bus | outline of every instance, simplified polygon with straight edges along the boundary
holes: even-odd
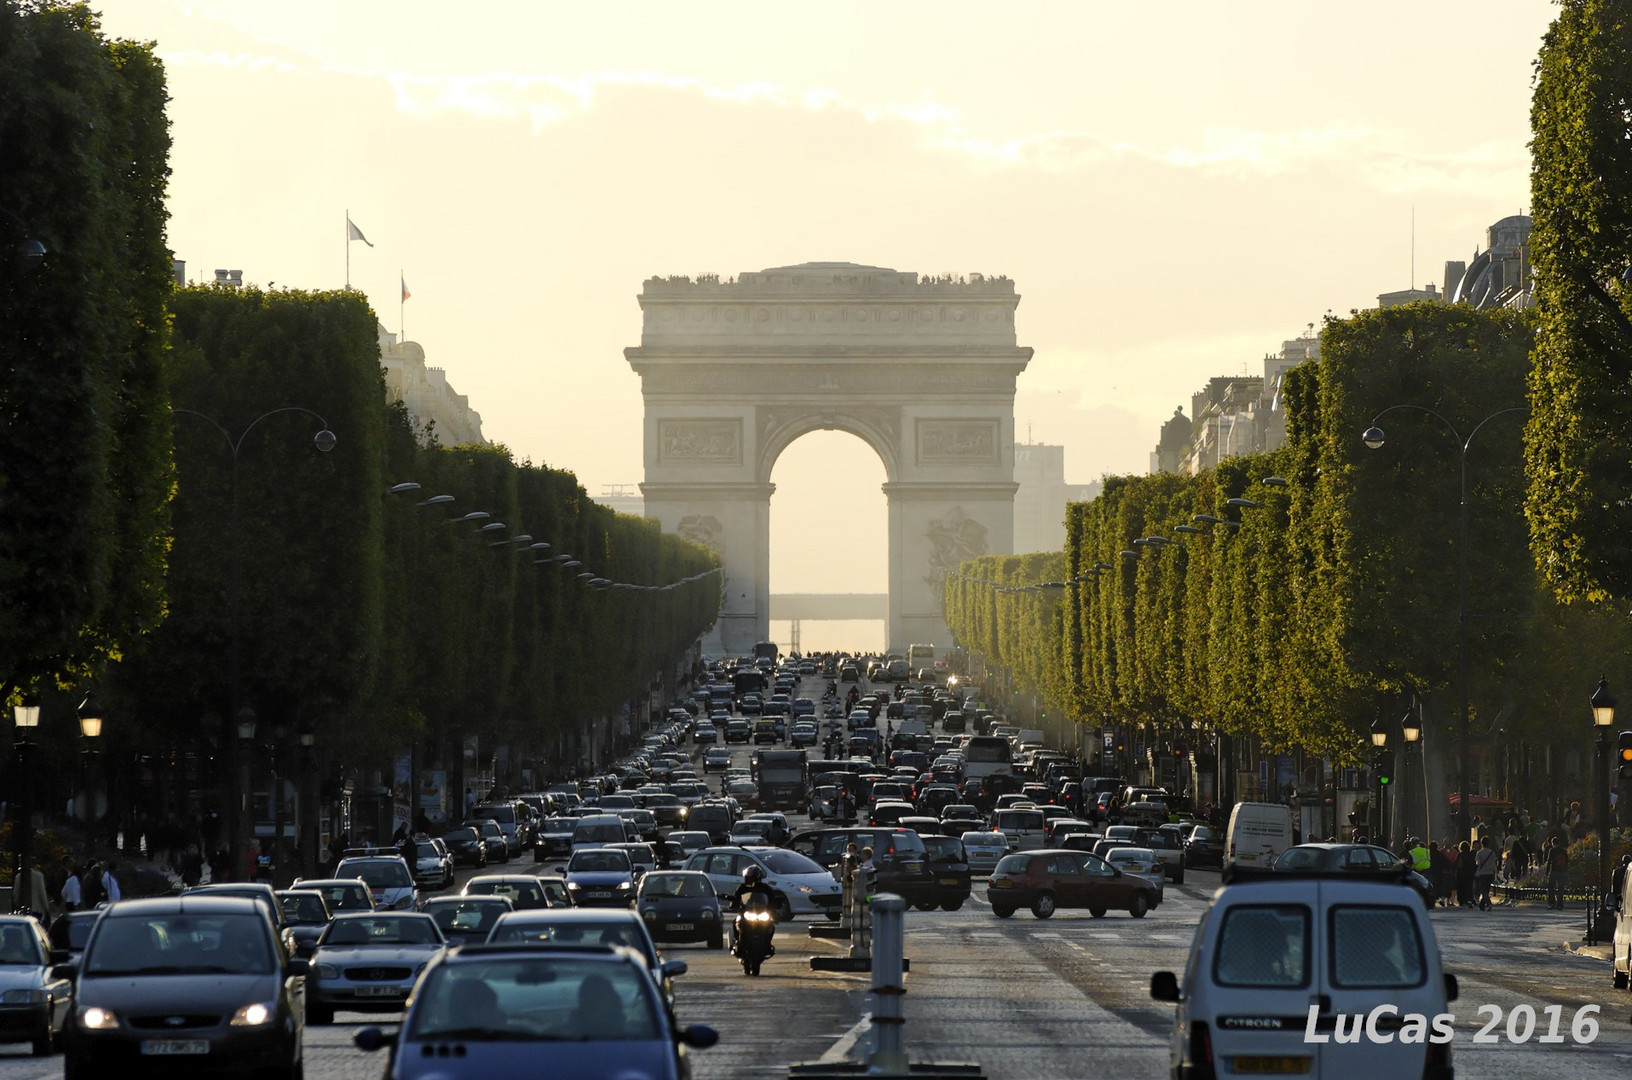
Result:
[[[937,647],[932,644],[911,644],[908,649],[907,656],[907,666],[913,678],[920,669],[928,669],[933,668],[936,657]]]
[[[972,736],[964,746],[965,756],[964,773],[966,779],[979,779],[995,773],[1012,774],[1012,747],[1007,738],[1002,736]]]
[[[808,798],[808,755],[805,749],[760,749],[753,757],[754,772],[759,791],[759,804],[762,809],[804,809]]]

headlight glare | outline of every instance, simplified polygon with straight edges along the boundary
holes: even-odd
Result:
[[[252,1027],[265,1025],[270,1022],[275,1014],[275,1003],[255,1002],[239,1008],[230,1020],[230,1026],[237,1027]]]
[[[81,1007],[78,1012],[78,1021],[81,1027],[87,1030],[113,1030],[118,1028],[119,1024],[118,1018],[112,1011],[98,1007]]]

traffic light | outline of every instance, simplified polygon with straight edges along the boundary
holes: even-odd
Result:
[[[1386,786],[1392,783],[1392,771],[1391,767],[1384,765],[1379,765],[1376,771],[1376,780],[1379,785]]]
[[[1619,775],[1622,781],[1632,782],[1632,731],[1620,731],[1618,735],[1618,753]]]

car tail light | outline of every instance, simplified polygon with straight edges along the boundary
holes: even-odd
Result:
[[[1189,1035],[1189,1053],[1191,1068],[1189,1075],[1192,1080],[1216,1080],[1216,1076],[1209,1028],[1205,1022],[1197,1021],[1191,1023]]]
[[[1451,1064],[1451,1042],[1440,1043],[1430,1042],[1428,1043],[1423,1075],[1423,1080],[1446,1080],[1453,1075]]]

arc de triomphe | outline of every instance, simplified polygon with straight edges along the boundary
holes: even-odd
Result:
[[[951,644],[940,606],[943,575],[967,557],[1011,551],[1013,534],[1013,403],[1016,381],[1033,352],[1016,344],[1014,315],[1019,299],[1009,278],[919,279],[918,274],[846,263],[809,263],[742,274],[736,279],[651,278],[638,298],[644,315],[641,344],[624,352],[643,382],[645,511],[664,527],[715,548],[724,562],[724,604],[705,651],[738,656],[769,635],[769,510],[772,468],[781,452],[802,435],[817,429],[848,431],[869,443],[885,464],[889,522],[888,646],[901,651],[911,642]]]

